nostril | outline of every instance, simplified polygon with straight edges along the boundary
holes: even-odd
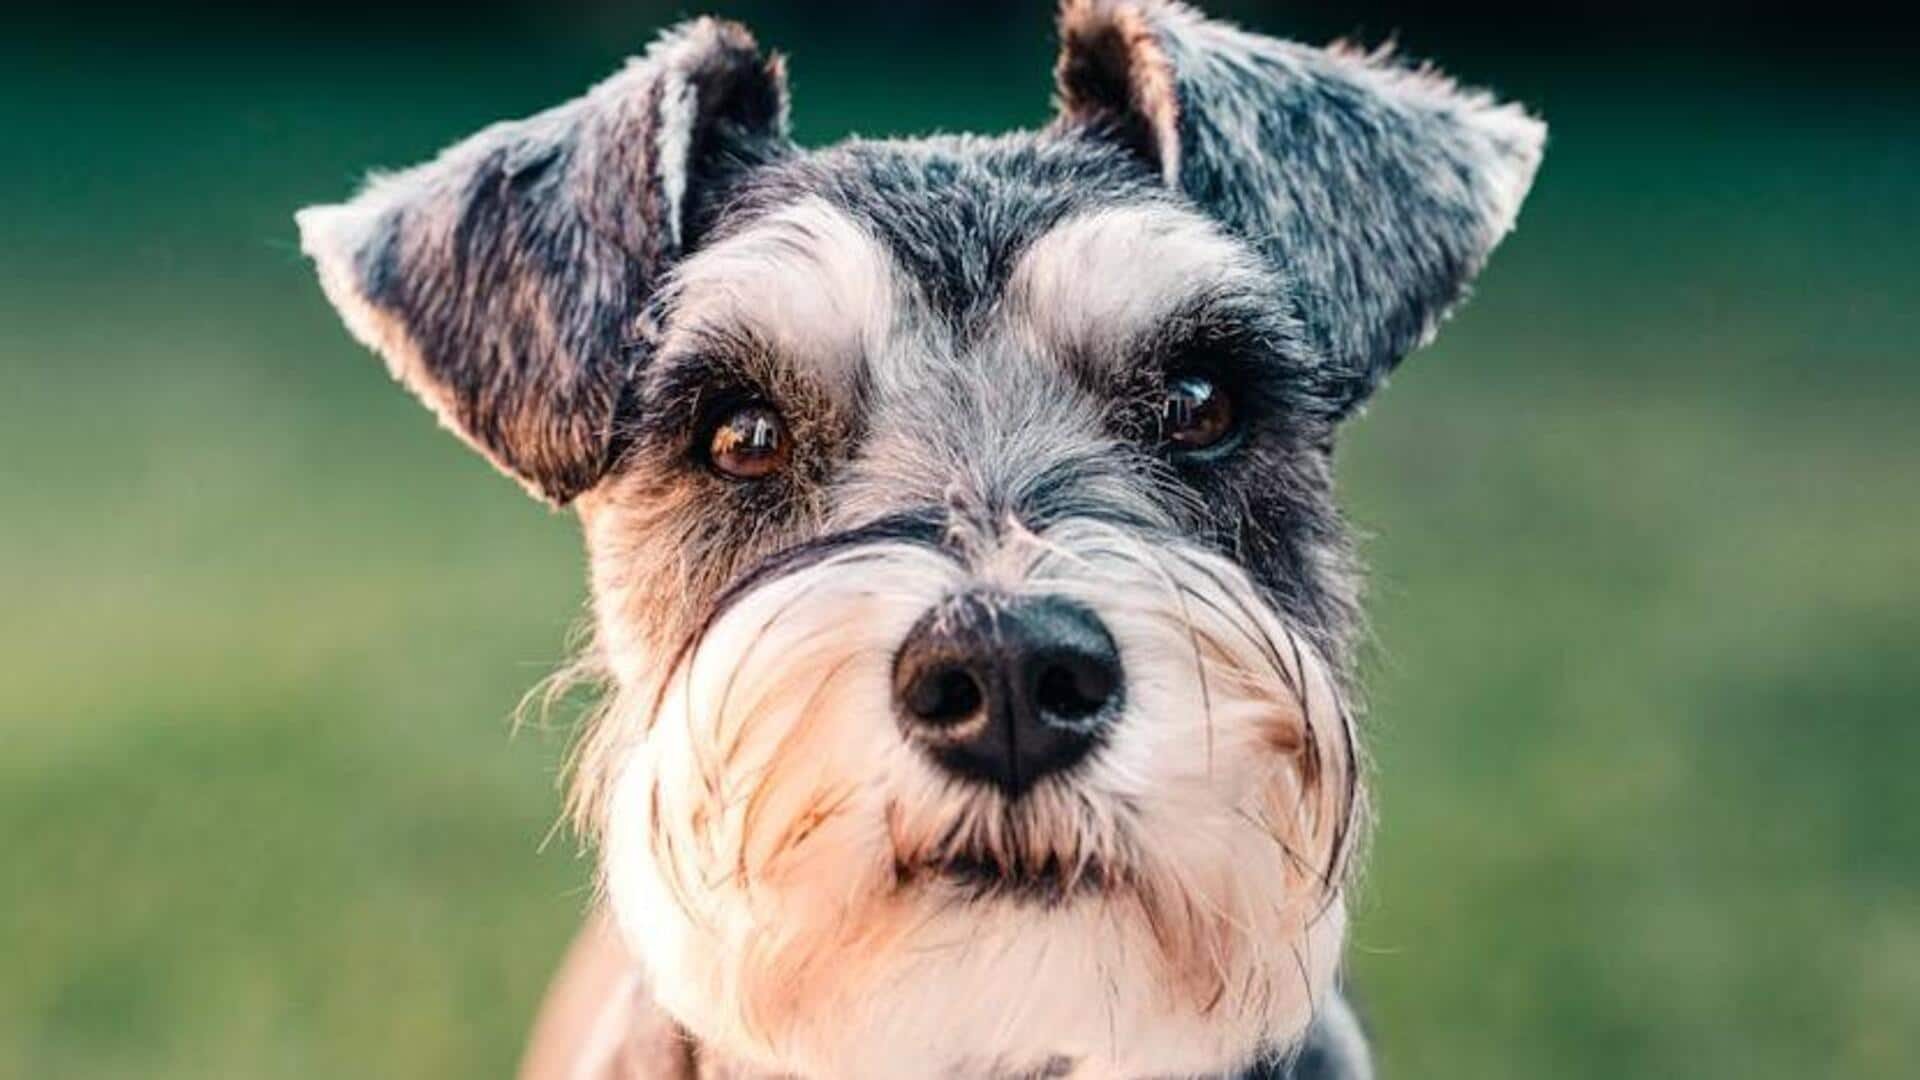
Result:
[[[904,696],[904,704],[916,718],[931,724],[954,724],[978,712],[983,702],[983,694],[979,683],[972,673],[961,667],[949,665],[930,669],[921,673],[913,679]]]
[[[1071,720],[1081,719],[1101,710],[1112,697],[1117,684],[1116,674],[1110,665],[1090,656],[1071,655],[1051,659],[1043,664],[1035,688],[1035,703],[1044,715]]]

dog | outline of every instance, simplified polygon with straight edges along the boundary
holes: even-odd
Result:
[[[1373,1064],[1337,976],[1368,804],[1355,725],[1360,572],[1332,491],[1340,430],[1408,353],[1428,341],[1515,220],[1543,152],[1545,126],[1521,109],[1380,52],[1310,47],[1249,33],[1164,0],[1067,0],[1060,9],[1055,118],[1039,131],[798,146],[789,138],[786,68],[737,24],[705,18],[682,24],[576,101],[474,134],[422,166],[373,178],[353,200],[299,213],[303,247],[348,328],[457,435],[544,501],[577,510],[589,555],[595,635],[582,668],[606,690],[575,747],[570,808],[596,851],[605,912],[556,988],[528,1072],[577,1076],[1368,1077]]]

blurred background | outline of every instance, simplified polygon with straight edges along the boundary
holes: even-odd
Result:
[[[1920,81],[1910,26],[1834,3],[1791,17],[1718,1],[1605,5],[1320,3],[1212,5],[1260,30],[1307,39],[1388,39],[1544,113],[1554,137],[1532,201],[1469,306],[1348,434],[1342,481],[1375,569],[1371,731],[1381,819],[1352,943],[1353,971],[1391,1077],[1912,1077],[1920,1054]],[[561,660],[582,611],[582,555],[571,519],[543,511],[436,426],[341,329],[296,250],[291,211],[348,194],[365,168],[410,164],[480,125],[571,97],[684,9],[640,3],[280,6],[272,11],[86,5],[11,14],[0,53],[0,802],[0,1077],[502,1076],[587,899],[588,864],[556,824],[564,722],[510,734],[518,697]],[[790,54],[802,140],[1037,124],[1048,115],[1050,4],[718,4]]]

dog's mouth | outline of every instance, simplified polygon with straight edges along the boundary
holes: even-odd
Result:
[[[901,890],[935,890],[958,902],[997,901],[1050,907],[1127,888],[1134,877],[1129,856],[1133,849],[1125,822],[1097,812],[1090,800],[1057,786],[1041,789],[1014,803],[978,798],[939,816],[945,820],[910,820],[900,802],[888,806],[895,887]]]
[[[1115,868],[1101,861],[1073,860],[1052,853],[1038,859],[1009,859],[985,850],[965,850],[896,862],[896,883],[903,888],[921,887],[934,882],[952,889],[969,901],[998,900],[1055,907],[1078,898],[1108,893],[1121,879]]]

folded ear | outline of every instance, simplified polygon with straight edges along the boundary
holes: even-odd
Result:
[[[307,208],[297,215],[304,251],[315,261],[324,290],[355,336],[384,356],[393,374],[434,409],[441,421],[539,496],[563,504],[597,481],[615,450],[611,434],[618,396],[635,364],[635,322],[663,273],[693,244],[708,212],[732,180],[750,166],[785,152],[787,91],[781,60],[763,60],[751,35],[737,24],[702,18],[668,31],[640,58],[574,101],[526,119],[490,126],[416,168],[372,178],[359,195],[345,204]]]
[[[1406,68],[1382,54],[1310,47],[1243,32],[1167,0],[1065,0],[1061,15],[1062,50],[1056,70],[1059,129],[1118,142],[1265,255],[1295,284],[1300,317],[1329,362],[1328,402],[1337,416],[1364,399],[1407,352],[1426,342],[1515,219],[1544,149],[1545,126],[1517,107],[1465,89],[1428,68]]]

